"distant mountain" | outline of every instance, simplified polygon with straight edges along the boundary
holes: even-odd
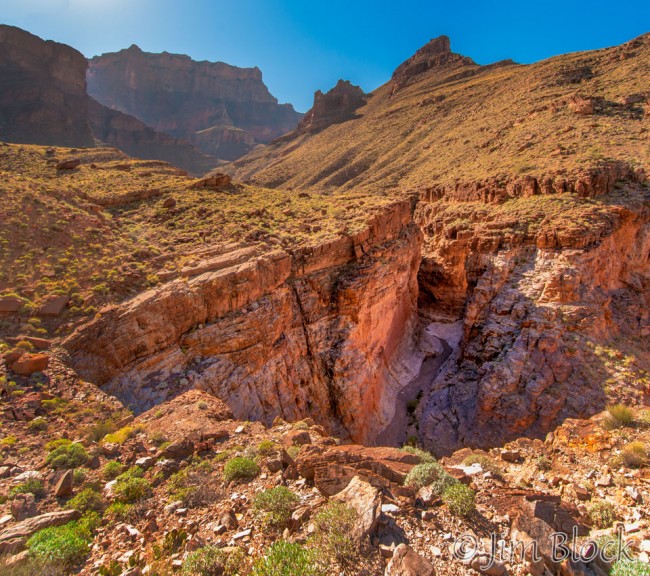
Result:
[[[0,25],[0,140],[11,142],[78,147],[93,146],[99,142],[116,146],[131,155],[145,159],[165,160],[196,174],[207,172],[218,164],[218,159],[199,152],[187,142],[156,131],[133,117],[105,107],[89,97],[86,91],[86,78],[87,60],[82,54],[67,45],[44,40],[17,27]]]
[[[87,77],[89,94],[104,105],[136,117],[156,130],[188,141],[207,154],[230,160],[240,157],[261,143],[266,143],[294,129],[302,117],[290,104],[280,104],[270,93],[262,80],[262,74],[258,68],[240,68],[220,62],[194,61],[189,56],[166,53],[156,54],[144,52],[134,45],[129,48],[115,53],[108,53],[91,59]]]

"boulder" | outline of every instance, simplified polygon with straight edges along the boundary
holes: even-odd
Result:
[[[67,470],[59,479],[55,485],[54,494],[57,497],[66,497],[71,495],[73,491],[73,470]]]
[[[435,570],[433,565],[430,561],[423,557],[406,544],[399,544],[394,550],[392,558],[385,571],[385,576],[435,576]]]
[[[360,540],[369,537],[375,530],[381,510],[381,496],[379,490],[368,483],[356,475],[350,482],[347,487],[335,496],[334,499],[343,503],[356,511],[358,515],[358,519],[355,526],[356,532],[355,537]]]
[[[11,503],[11,514],[18,520],[22,520],[36,516],[37,512],[34,495],[31,493],[25,493],[23,494],[19,494],[15,496]]]
[[[0,299],[0,314],[5,313],[7,314],[15,312],[19,310],[23,304],[23,302],[21,299],[14,297],[4,297]]]
[[[29,376],[36,372],[41,372],[47,368],[49,363],[49,357],[44,354],[27,354],[23,354],[8,367],[16,374],[24,376]]]
[[[63,311],[66,307],[69,301],[69,297],[65,296],[60,296],[50,300],[38,309],[37,314],[38,316],[51,317],[57,317],[61,315]]]
[[[62,510],[48,513],[26,519],[15,525],[0,532],[0,543],[19,538],[27,538],[42,529],[54,526],[60,526],[78,518],[82,515],[76,510]]]
[[[58,170],[72,170],[77,168],[81,163],[81,159],[70,159],[68,160],[64,160],[57,163],[56,168]]]
[[[194,446],[191,440],[184,438],[183,439],[172,443],[160,452],[160,456],[173,459],[184,458],[194,453]]]
[[[223,188],[231,184],[231,179],[228,175],[221,173],[214,173],[204,178],[194,181],[190,187],[193,189],[200,189],[204,188],[215,189],[215,190]]]

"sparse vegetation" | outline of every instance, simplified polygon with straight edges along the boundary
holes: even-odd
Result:
[[[436,462],[435,457],[429,452],[413,446],[406,445],[401,450],[415,456],[419,458],[420,463],[429,463]]]
[[[299,502],[299,498],[290,490],[283,486],[278,486],[259,493],[255,497],[253,505],[253,509],[261,520],[263,524],[273,529],[280,530],[287,526],[293,511]]]
[[[54,449],[47,455],[46,463],[54,469],[72,469],[86,464],[90,458],[85,448],[80,443],[58,443]]]
[[[500,476],[503,472],[503,471],[496,461],[488,456],[483,454],[471,454],[464,459],[463,464],[470,466],[473,464],[479,464],[485,472],[489,472],[495,475]]]
[[[208,461],[202,461],[191,465],[176,473],[170,477],[168,482],[167,487],[171,500],[176,501],[181,501],[185,507],[195,507],[206,506],[219,499],[220,493],[216,486],[211,474],[212,468]]]
[[[634,425],[634,414],[632,410],[623,404],[615,404],[617,405],[612,405],[607,408],[607,414],[602,424],[609,430],[626,427],[630,427]]]
[[[122,472],[123,467],[122,464],[115,460],[111,460],[105,464],[102,470],[102,474],[104,479],[108,481],[112,480],[118,477]]]
[[[456,483],[446,488],[442,496],[443,502],[446,504],[452,514],[463,517],[470,515],[475,509],[475,494],[472,489],[460,483]]]
[[[595,527],[601,529],[608,528],[613,525],[613,524],[616,519],[616,510],[613,504],[607,501],[602,500],[593,503],[589,509],[589,515],[591,520]]]
[[[283,540],[278,540],[271,545],[262,558],[257,561],[253,567],[252,576],[321,576],[326,573],[316,565],[313,551],[297,543],[289,542]]]
[[[31,493],[36,497],[41,497],[45,496],[46,492],[45,488],[41,480],[35,478],[31,478],[15,486],[11,489],[9,493],[9,497],[12,498],[19,494],[27,493]]]
[[[319,566],[328,567],[338,565],[344,570],[352,567],[358,561],[360,550],[353,536],[356,530],[357,516],[356,511],[337,501],[331,501],[318,512],[313,520],[315,531],[310,541],[311,546],[315,548],[315,560]]]

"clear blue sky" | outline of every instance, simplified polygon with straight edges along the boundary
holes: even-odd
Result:
[[[310,108],[315,89],[329,90],[339,78],[347,79],[369,91],[386,82],[395,67],[431,38],[444,33],[451,37],[452,49],[484,64],[507,58],[528,63],[566,52],[599,48],[621,43],[650,30],[650,1],[629,0],[624,2],[554,0],[539,2],[458,1],[340,0],[319,1],[305,0],[0,0],[0,23],[16,25],[44,38],[69,44],[88,56],[115,51],[137,43],[145,51],[185,53],[196,59],[219,60],[239,66],[259,66],[272,93],[282,102],[292,102],[300,112]]]

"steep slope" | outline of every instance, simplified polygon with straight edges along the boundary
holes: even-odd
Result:
[[[204,174],[219,164],[216,158],[200,153],[188,143],[156,131],[131,116],[104,107],[86,94],[86,78],[87,62],[81,53],[66,45],[43,40],[18,28],[0,25],[0,47],[3,57],[0,63],[0,139],[11,142],[65,146],[90,147],[100,142],[118,147],[129,154],[145,159],[156,159],[169,161],[195,174]]]
[[[294,128],[302,116],[288,104],[280,105],[263,83],[260,70],[256,68],[245,69],[218,62],[197,62],[184,55],[146,53],[134,45],[128,49],[91,58],[88,73],[88,88],[90,95],[105,105],[136,117],[157,130],[189,141],[208,154],[229,160],[237,158],[249,151],[258,143],[266,143]]]
[[[392,79],[374,92],[366,105],[356,111],[356,117],[315,134],[304,134],[290,142],[282,141],[260,149],[233,163],[228,170],[234,177],[274,187],[306,187],[380,190],[408,189],[525,175],[571,174],[604,159],[621,160],[637,166],[647,165],[650,155],[645,108],[649,93],[647,78],[650,73],[650,35],[645,35],[618,47],[598,51],[569,54],[524,67],[508,61],[482,67],[450,51],[448,39],[436,39],[397,69]]]

